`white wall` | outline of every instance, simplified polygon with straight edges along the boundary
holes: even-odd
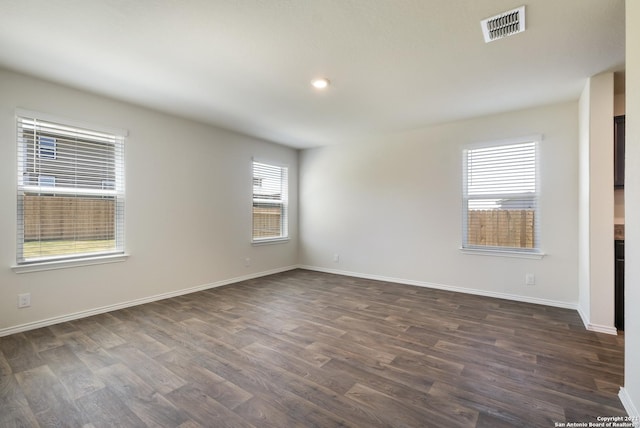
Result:
[[[578,102],[560,104],[453,123],[371,141],[306,150],[300,155],[300,261],[304,265],[320,269],[367,276],[391,278],[419,284],[462,288],[485,294],[494,294],[575,307],[578,299],[577,271],[578,153]],[[461,244],[461,205],[462,147],[470,143],[505,139],[534,134],[545,135],[540,147],[541,205],[541,243],[547,255],[543,260],[536,260],[462,254],[459,248]],[[535,286],[524,286],[525,273],[535,273]],[[334,254],[339,254],[339,262],[333,262]]]
[[[0,334],[6,334],[32,323],[152,296],[259,274],[296,265],[297,258],[297,151],[248,137],[6,71],[0,70],[0,198],[0,208]],[[16,153],[14,112],[16,107],[28,109],[99,125],[129,129],[129,137],[126,142],[126,248],[132,257],[121,263],[21,274],[14,273],[9,266],[15,265],[16,219]],[[290,227],[291,241],[283,244],[251,246],[251,156],[290,166]],[[26,292],[32,293],[32,308],[16,309],[17,294]],[[251,266],[244,267],[246,257],[251,258]]]
[[[590,92],[591,86],[588,80],[579,100],[579,179],[578,201],[579,205],[578,226],[578,271],[579,293],[579,310],[584,322],[588,324],[590,317],[591,298],[590,293],[590,199],[590,149],[590,113],[591,99]]]
[[[621,397],[629,414],[640,419],[640,310],[640,241],[640,53],[636,41],[640,39],[640,2],[633,0],[627,0],[626,5],[626,110],[626,139],[625,216],[626,220],[625,227],[625,386],[621,393]]]
[[[608,72],[589,78],[580,100],[579,187],[579,252],[580,312],[589,329],[615,334],[614,319],[614,222],[613,137],[614,97],[614,73]]]

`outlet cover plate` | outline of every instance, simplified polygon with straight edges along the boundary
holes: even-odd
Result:
[[[525,285],[535,285],[535,275],[532,273],[527,273],[525,276]]]
[[[29,293],[18,294],[18,308],[26,308],[31,306],[31,294]]]

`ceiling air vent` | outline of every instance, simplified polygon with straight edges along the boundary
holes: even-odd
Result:
[[[520,7],[509,11],[507,11],[492,17],[482,20],[481,25],[484,37],[486,43],[500,39],[521,32],[525,31],[525,6]]]

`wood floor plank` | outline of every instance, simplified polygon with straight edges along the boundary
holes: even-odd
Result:
[[[74,332],[78,332],[78,328],[70,322],[63,322],[61,323],[49,326],[48,329],[56,336],[60,336]]]
[[[12,369],[8,361],[4,355],[4,354],[0,349],[0,376],[7,376],[13,373]]]
[[[251,427],[254,426],[240,416],[224,406],[193,385],[186,385],[169,393],[167,397],[174,405],[182,409],[198,422],[204,426],[210,426],[236,428]]]
[[[478,417],[476,428],[512,428],[515,426],[527,426],[522,423],[513,423],[513,421],[507,418],[503,418],[499,416],[494,416],[493,414],[489,414],[481,412]]]
[[[143,332],[139,331],[139,323],[126,321],[110,326],[110,330],[119,337],[123,339],[126,343],[134,346],[148,356],[152,357],[166,352],[171,349]]]
[[[520,408],[510,403],[503,401],[508,394],[497,394],[493,395],[484,393],[480,385],[476,388],[460,388],[445,383],[437,382],[432,387],[430,394],[445,399],[454,400],[479,412],[479,419],[484,414],[501,421],[513,427],[525,426],[538,427],[554,426],[554,421],[567,421],[564,414],[549,415],[542,411],[534,411],[529,407],[525,407],[523,402]]]
[[[500,353],[496,353],[494,347],[482,345],[474,344],[474,348],[476,352],[475,356],[467,355],[468,345],[463,345],[459,343],[452,343],[447,338],[436,342],[433,348],[439,351],[444,355],[448,355],[460,361],[470,361],[475,362],[480,358],[503,364],[533,371],[536,366],[538,359],[538,355],[528,352],[515,352],[507,351]]]
[[[349,398],[365,406],[374,411],[381,408],[387,409],[380,416],[384,422],[390,426],[429,427],[440,427],[449,425],[452,422],[437,414],[434,415],[423,413],[409,406],[404,403],[378,391],[360,384],[356,384],[352,389],[345,394]],[[465,424],[459,424],[460,427],[471,427],[475,426],[475,419]]]
[[[347,377],[328,376],[326,370],[319,369],[310,365],[305,361],[293,355],[289,355],[270,348],[260,343],[255,343],[245,347],[242,350],[257,358],[266,358],[272,363],[285,370],[338,393],[342,394],[349,390],[353,385],[353,381]]]
[[[103,326],[96,321],[92,317],[79,320],[72,322],[90,338],[103,349],[108,349],[115,346],[121,345],[127,343],[122,339],[106,327]]]
[[[177,428],[204,428],[204,426],[192,420],[189,420],[179,425]]]
[[[44,364],[33,346],[32,342],[27,339],[23,333],[16,334],[4,337],[0,337],[0,350],[4,355],[11,369],[12,373],[17,373],[44,365]]]
[[[133,413],[133,411],[124,403],[125,397],[120,397],[108,388],[102,389],[86,395],[76,400],[76,404],[86,419],[95,427],[119,427],[138,428],[149,426]],[[73,424],[69,426],[79,426]]]
[[[307,418],[313,415],[326,422],[333,420],[342,421],[347,420],[352,426],[379,426],[380,420],[374,413],[345,401],[340,394],[297,375],[290,373],[266,360],[261,360],[253,358],[245,358],[241,360],[227,360],[222,356],[214,354],[208,355],[204,354],[198,357],[198,363],[212,371],[220,374],[245,390],[249,391],[277,406],[281,406],[288,414],[292,414],[294,418],[299,417]],[[317,407],[324,411],[318,417]]]
[[[127,406],[133,413],[149,426],[159,426],[164,427],[180,425],[188,420],[186,413],[176,407],[138,376],[133,371],[123,364],[117,364],[100,370],[96,373],[109,387]]]
[[[52,371],[46,365],[18,373],[15,376],[33,412],[41,426],[81,426],[88,422],[78,410],[74,402]]]
[[[430,419],[440,420],[447,426],[472,425],[478,416],[478,412],[470,408],[465,407],[453,401],[441,399],[428,394],[432,383],[418,385],[417,378],[408,383],[400,383],[387,377],[388,371],[375,374],[338,360],[332,360],[327,367],[338,376],[353,379],[354,384],[358,383],[368,387],[388,396],[419,409],[428,415]]]
[[[13,375],[4,375],[0,377],[0,427],[33,427],[38,426],[38,422],[18,382]]]
[[[50,349],[62,346],[63,342],[58,338],[54,334],[49,328],[42,328],[38,329],[24,332],[23,334],[26,339],[31,342],[37,352],[41,352]]]
[[[163,394],[166,394],[187,384],[187,382],[145,354],[134,346],[126,344],[111,349],[110,353],[116,357],[121,361],[125,361],[137,375],[150,385],[157,391]]]
[[[418,375],[421,373],[430,372],[438,373],[439,372],[444,372],[448,374],[459,375],[464,370],[465,366],[458,362],[452,361],[432,354],[423,356],[413,355],[409,356],[405,355],[396,357],[390,364],[390,365],[415,374]]]
[[[578,387],[563,381],[561,377],[553,377],[541,376],[536,373],[532,374],[524,372],[514,376],[513,372],[507,373],[498,373],[485,367],[479,368],[474,370],[467,370],[464,374],[466,379],[488,384],[496,384],[508,390],[521,391],[523,385],[527,385],[527,393],[532,397],[554,403],[565,408],[578,404],[583,405],[597,403],[603,411],[617,413],[620,409],[620,403],[616,390],[606,394],[599,390]],[[619,409],[614,411],[611,409]]]
[[[117,363],[117,360],[90,338],[80,331],[75,331],[62,336],[61,336],[66,346],[70,348],[86,366],[93,370],[99,369]]]
[[[308,337],[314,337],[318,340],[304,348],[309,351],[314,351],[324,355],[328,353],[336,353],[330,349],[340,349],[343,355],[360,355],[363,362],[367,361],[374,366],[380,363],[389,363],[395,359],[397,355],[394,353],[388,352],[378,347],[370,347],[359,343],[355,341],[344,340],[340,338],[337,339],[319,332],[313,329],[299,328],[290,332],[298,335],[302,335]]]
[[[81,360],[78,356],[65,345],[53,348],[40,353],[40,355],[43,360],[64,386],[73,400],[103,388],[105,386]]]
[[[586,331],[577,311],[393,283],[301,270],[294,270],[0,338],[0,426],[167,427],[194,428],[216,426],[368,427],[411,426],[467,427],[554,426],[555,422],[597,422],[597,417],[625,415],[617,393],[624,378],[624,335],[615,336]]]
[[[244,419],[257,427],[271,427],[275,428],[288,427],[294,427],[305,428],[310,425],[292,419],[285,413],[277,409],[268,402],[257,397],[253,397],[237,407],[233,410]]]
[[[192,331],[196,331],[233,346],[236,348],[241,348],[252,343],[256,340],[254,335],[248,334],[236,334],[239,332],[231,333],[223,329],[217,328],[214,322],[206,322],[202,320],[194,318],[190,318],[180,323]],[[239,331],[246,331],[246,328]]]
[[[284,354],[301,359],[307,363],[319,368],[332,359],[324,354],[307,350],[305,346],[283,338],[282,335],[278,336],[271,334],[266,334],[263,332],[258,332],[254,327],[250,327],[238,333],[238,335],[243,335],[247,333],[250,333],[254,339],[252,343],[259,343]]]
[[[187,356],[175,351],[172,351],[156,357],[156,360],[177,375],[191,384],[197,386],[200,390],[226,407],[232,410],[243,403],[250,399],[253,395],[219,375],[199,365]]]

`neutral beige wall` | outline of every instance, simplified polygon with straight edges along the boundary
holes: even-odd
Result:
[[[34,322],[185,289],[258,274],[295,265],[297,258],[297,151],[285,147],[229,132],[6,71],[0,70],[0,198],[3,202],[0,206],[0,331]],[[32,273],[16,274],[10,268],[15,262],[16,220],[16,153],[14,113],[16,107],[38,111],[79,121],[130,130],[126,145],[126,248],[131,255],[127,262]],[[251,246],[251,156],[290,165],[291,241],[283,244]],[[17,294],[27,292],[32,293],[32,308],[17,310]],[[251,266],[245,267],[245,258],[251,258]]]
[[[626,98],[625,94],[615,94],[614,97],[614,114],[615,116],[624,115],[626,110],[625,106],[626,104]]]
[[[410,281],[548,301],[554,304],[577,306],[578,292],[577,278],[578,146],[578,102],[571,102],[454,123],[369,141],[302,151],[300,158],[300,259],[302,264],[321,269]],[[541,223],[542,248],[549,255],[539,260],[461,254],[461,213],[462,149],[466,144],[532,135],[544,134],[540,149]],[[524,285],[525,273],[535,273],[535,286]],[[339,262],[334,262],[334,254],[339,254]]]
[[[614,88],[613,73],[603,73],[589,79],[590,90],[589,135],[588,149],[589,153],[589,205],[589,229],[588,244],[590,249],[588,263],[590,271],[589,287],[590,291],[588,324],[598,330],[609,330],[615,334],[614,321],[614,195],[613,170],[613,144]]]
[[[591,87],[589,79],[583,90],[579,102],[579,138],[578,153],[579,169],[578,200],[578,273],[579,299],[579,310],[584,321],[588,323],[590,316],[591,299],[590,290],[590,179],[590,123]]]
[[[625,224],[624,210],[625,212],[625,196],[624,189],[616,189],[614,193],[614,220],[615,224]]]
[[[579,310],[584,322],[593,330],[615,334],[614,319],[614,236],[615,211],[613,175],[613,125],[614,103],[614,82],[613,73],[605,73],[589,78],[579,100],[579,182],[578,247]]]
[[[625,388],[621,395],[628,411],[640,419],[640,309],[640,249],[640,50],[637,43],[640,38],[640,2],[633,0],[627,0],[626,5],[626,164],[625,190],[626,194],[625,209],[626,224],[625,229],[625,372]]]

